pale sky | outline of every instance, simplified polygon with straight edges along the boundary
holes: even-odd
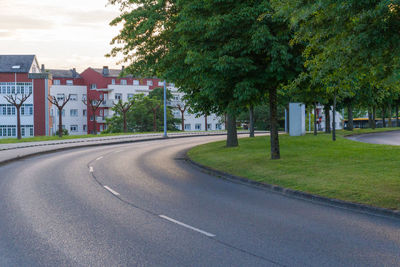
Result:
[[[70,69],[74,67],[80,72],[89,67],[97,67],[108,66],[112,68],[121,68],[117,63],[118,59],[103,56],[111,51],[110,41],[118,34],[119,28],[108,26],[112,19],[118,16],[119,11],[117,6],[108,5],[108,0],[0,0],[0,54],[35,54],[40,64],[45,64],[47,69]]]

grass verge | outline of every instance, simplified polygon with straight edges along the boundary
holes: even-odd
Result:
[[[400,147],[394,146],[367,144],[349,140],[343,137],[350,132],[338,131],[338,138],[336,142],[331,141],[331,135],[323,134],[316,136],[311,134],[301,137],[291,137],[283,134],[280,138],[282,160],[275,161],[269,160],[270,154],[269,137],[246,138],[239,140],[239,147],[233,148],[225,148],[225,142],[210,143],[193,148],[188,154],[192,160],[212,168],[260,182],[271,184],[322,196],[332,198],[396,210],[400,210],[400,180],[399,176],[400,170]],[[374,131],[368,130],[357,130],[353,133],[366,133],[384,131],[379,129]]]

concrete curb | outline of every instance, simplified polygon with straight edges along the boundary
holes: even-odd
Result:
[[[186,157],[186,161],[190,163],[193,166],[198,168],[205,173],[232,182],[258,187],[258,188],[278,193],[282,195],[315,202],[321,204],[342,208],[357,212],[364,213],[372,215],[379,216],[391,217],[396,219],[400,219],[400,211],[377,207],[334,199],[321,196],[278,186],[255,181],[251,180],[247,178],[234,175],[205,166],[192,160],[188,155],[189,150],[185,152]]]
[[[47,150],[38,152],[31,153],[24,155],[15,157],[0,161],[0,167],[5,165],[16,161],[41,155],[54,153],[62,151],[84,148],[93,147],[115,145],[126,144],[133,143],[151,141],[166,140],[174,139],[195,137],[214,136],[222,136],[227,134],[225,133],[214,133],[212,134],[202,134],[190,135],[170,136],[166,138],[162,137],[153,138],[133,139],[116,141],[116,139],[110,140],[104,140],[104,143],[93,143],[85,142],[65,143],[53,144],[56,145],[64,145],[73,144],[73,146],[68,146],[57,148]],[[245,132],[239,133],[238,131],[238,135],[249,134]],[[260,133],[268,133],[266,132],[257,132]],[[45,146],[52,146],[50,145],[42,145]],[[27,146],[23,148],[28,148]],[[81,145],[79,144],[84,143]]]

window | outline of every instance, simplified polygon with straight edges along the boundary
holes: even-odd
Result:
[[[179,101],[179,96],[178,95],[174,95],[174,99],[175,101]]]
[[[128,99],[132,99],[134,96],[134,94],[129,94],[127,95]]]
[[[212,124],[207,124],[207,126],[208,130],[212,130]]]
[[[21,127],[21,135],[24,136],[25,136],[25,127]]]
[[[160,81],[158,82],[158,86],[164,86],[164,82]]]
[[[60,80],[53,80],[53,84],[56,85],[60,85],[60,83],[61,85]]]
[[[148,86],[153,86],[153,81],[152,80],[148,80],[147,83]]]
[[[83,125],[83,131],[86,132],[87,130],[87,125]]]
[[[201,130],[201,124],[197,123],[196,125],[195,123],[195,130]]]
[[[78,115],[78,109],[71,109],[70,112],[70,116],[73,117],[77,117]]]
[[[87,111],[88,110],[84,109],[82,114],[83,114],[84,117],[88,116],[87,115]]]
[[[67,80],[66,83],[66,85],[73,85],[73,80]]]
[[[216,128],[214,129],[218,130],[222,130],[222,125],[218,123],[216,124]]]
[[[63,94],[57,94],[57,100],[59,101],[63,101],[65,99],[65,95]]]
[[[94,115],[90,116],[90,121],[94,121],[94,116],[92,116]]]
[[[127,85],[127,80],[121,80],[121,85]]]
[[[73,132],[77,132],[78,130],[78,125],[71,125],[70,127],[70,131]]]
[[[100,117],[103,117],[103,111],[102,108],[99,112]]]
[[[90,84],[90,89],[93,89],[91,90],[96,89],[97,89],[97,84]]]
[[[85,101],[87,100],[87,95],[86,94],[82,94],[82,100]]]
[[[116,82],[115,79],[112,79],[111,83],[113,84],[111,85],[115,85]]]
[[[62,117],[66,116],[65,115],[65,111],[63,108],[62,113]],[[60,112],[61,111],[57,110],[57,114],[59,117]]]
[[[77,94],[70,94],[70,101],[77,101],[78,97]]]
[[[28,130],[30,130],[30,136],[33,136],[34,134],[33,127],[32,127]]]
[[[122,94],[118,93],[116,93],[115,96],[115,100],[121,100],[122,98]]]
[[[101,123],[100,128],[100,132],[103,131],[103,125]]]
[[[191,130],[191,124],[185,124],[184,128],[185,126],[185,130]]]
[[[140,85],[139,80],[133,80],[133,85]]]

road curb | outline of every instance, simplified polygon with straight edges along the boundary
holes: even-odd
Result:
[[[114,140],[110,142],[98,143],[80,142],[70,143],[74,146],[67,146],[59,148],[56,148],[43,151],[30,153],[28,154],[10,158],[5,160],[0,161],[0,167],[13,162],[41,155],[49,154],[58,152],[63,151],[76,149],[83,148],[103,146],[116,145],[133,143],[151,141],[167,140],[183,138],[197,137],[214,136],[223,136],[227,133],[216,133],[214,134],[202,134],[192,135],[174,136],[170,136],[166,138],[162,136],[155,138],[133,139],[116,141]],[[241,132],[243,133],[238,133],[238,135],[249,134],[245,132]],[[64,143],[65,145],[70,144],[68,143]],[[28,146],[23,148],[29,148]],[[263,133],[265,132],[260,132]],[[42,145],[45,146],[47,145]]]
[[[234,175],[221,171],[214,169],[196,162],[190,158],[187,154],[189,150],[185,152],[186,161],[192,165],[198,168],[203,172],[216,177],[233,182],[254,186],[262,189],[278,193],[285,196],[292,197],[304,200],[312,201],[317,203],[346,209],[362,213],[373,214],[371,215],[390,217],[400,219],[400,211],[391,210],[389,209],[377,207],[351,202],[330,198],[295,190],[265,183],[254,181],[247,178]]]

